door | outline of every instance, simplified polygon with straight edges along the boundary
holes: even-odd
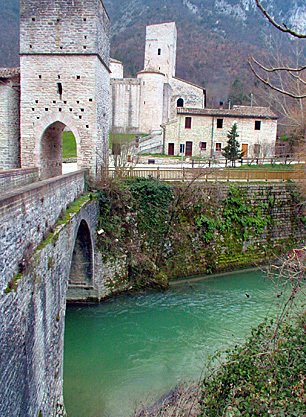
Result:
[[[174,143],[168,143],[168,155],[170,156],[174,156]]]
[[[248,157],[248,144],[242,144],[242,156],[246,158]]]
[[[193,142],[189,141],[186,142],[185,152],[185,156],[192,156],[192,150]]]

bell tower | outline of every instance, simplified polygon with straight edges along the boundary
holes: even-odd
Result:
[[[78,168],[87,168],[93,178],[99,176],[102,168],[108,165],[108,138],[110,115],[109,36],[110,25],[109,18],[101,0],[20,0],[20,50],[21,72],[21,161],[22,167],[39,167],[41,179],[61,175],[61,137],[63,130],[67,129],[72,131],[76,140]]]

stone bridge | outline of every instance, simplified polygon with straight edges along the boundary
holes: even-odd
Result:
[[[35,183],[5,194],[0,200],[0,217],[1,221],[0,238],[1,257],[0,262],[0,281],[1,296],[0,305],[0,417],[45,417],[62,415],[63,350],[66,298],[99,298],[105,292],[101,260],[96,250],[97,204],[86,192],[85,170],[74,173]]]

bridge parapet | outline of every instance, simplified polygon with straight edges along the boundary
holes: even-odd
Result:
[[[11,192],[5,194],[0,200],[0,251],[1,255],[0,262],[0,290],[2,294],[11,278],[16,274],[25,266],[27,259],[43,240],[52,229],[56,223],[61,213],[66,210],[67,206],[82,194],[85,190],[85,178],[86,170],[81,170],[73,173],[32,184]]]
[[[28,169],[19,169],[0,171],[0,192],[6,192],[10,190],[25,186],[38,181],[38,168],[30,168]]]

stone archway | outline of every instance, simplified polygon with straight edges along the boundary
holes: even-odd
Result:
[[[78,229],[73,250],[71,263],[69,277],[69,284],[75,286],[80,286],[84,287],[93,285],[93,275],[94,271],[93,252],[93,247],[91,235],[87,222],[83,219],[80,223]]]
[[[36,142],[36,156],[40,173],[40,179],[45,179],[57,176],[62,175],[62,139],[64,130],[67,128],[72,132],[76,145],[78,161],[78,169],[80,166],[79,160],[80,152],[80,141],[78,132],[74,126],[73,121],[62,117],[59,117],[56,121],[49,118],[41,122],[39,127],[42,134],[38,135]]]

